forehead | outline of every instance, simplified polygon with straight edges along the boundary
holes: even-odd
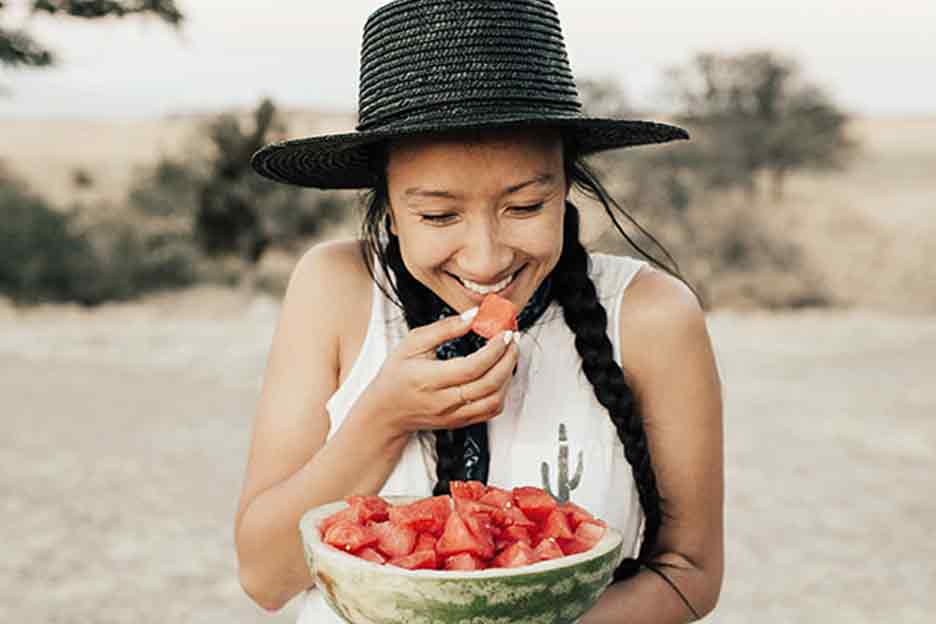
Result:
[[[561,174],[563,165],[561,136],[558,131],[547,129],[518,129],[488,130],[465,133],[406,138],[392,142],[388,149],[387,172],[388,181],[392,187],[395,183],[412,182],[460,185],[471,179],[475,185],[481,183],[479,176],[494,184],[545,173]]]

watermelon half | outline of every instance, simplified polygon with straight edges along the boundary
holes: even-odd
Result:
[[[322,542],[318,525],[323,519],[348,506],[343,500],[308,510],[301,519],[300,526],[307,562],[314,580],[330,607],[344,620],[352,624],[417,624],[471,622],[551,623],[560,624],[576,622],[591,608],[611,581],[613,572],[623,557],[622,534],[612,527],[608,527],[603,538],[588,551],[517,568],[501,568],[472,571],[410,570],[394,566],[380,565],[344,552]],[[421,500],[416,497],[384,496],[394,506]]]

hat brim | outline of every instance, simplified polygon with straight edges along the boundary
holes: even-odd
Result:
[[[251,165],[257,173],[276,181],[306,187],[325,189],[360,189],[373,187],[377,179],[371,164],[371,146],[395,138],[473,128],[502,128],[532,126],[549,126],[561,129],[564,135],[574,141],[576,151],[583,155],[612,149],[690,139],[685,129],[672,125],[648,121],[607,119],[582,117],[521,119],[506,117],[477,121],[455,122],[441,127],[437,125],[420,125],[403,128],[344,133],[281,141],[261,148],[251,157]]]

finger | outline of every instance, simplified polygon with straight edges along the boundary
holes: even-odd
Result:
[[[455,429],[490,420],[501,414],[504,408],[506,399],[506,387],[501,390],[458,407],[444,417],[440,423],[434,426],[448,429]]]
[[[504,352],[494,365],[479,378],[461,385],[461,393],[473,402],[479,398],[484,398],[497,393],[513,379],[513,371],[519,356],[519,352],[515,344],[512,342],[503,348]]]
[[[505,396],[508,385],[513,376],[512,372],[518,358],[518,351],[516,345],[510,344],[502,358],[486,373],[480,379],[468,384],[451,386],[442,390],[449,396],[448,404],[441,416],[441,422],[435,426],[451,428],[453,422],[457,422],[466,415],[472,417],[487,410],[488,417],[493,417],[502,408],[498,407],[495,411],[489,411],[495,406],[490,405],[492,398],[496,401],[498,396]]]
[[[470,330],[472,321],[477,312],[477,307],[460,315],[454,315],[411,330],[404,340],[407,344],[407,350],[411,356],[434,352],[437,347],[448,341],[462,336]]]
[[[509,332],[502,332],[488,341],[482,348],[466,357],[456,357],[435,364],[437,373],[434,377],[434,386],[438,389],[454,386],[460,386],[475,381],[484,375],[503,358],[504,354],[508,352],[509,348],[505,337]]]

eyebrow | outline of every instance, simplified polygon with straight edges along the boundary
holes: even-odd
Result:
[[[454,194],[448,191],[442,190],[432,190],[419,187],[412,187],[405,190],[403,196],[407,198],[414,197],[422,197],[452,199],[459,199],[460,195]],[[547,173],[545,174],[540,174],[531,179],[506,188],[498,196],[508,195],[519,191],[529,186],[536,185],[545,185],[555,181],[555,176]]]

